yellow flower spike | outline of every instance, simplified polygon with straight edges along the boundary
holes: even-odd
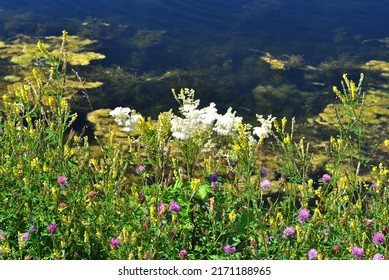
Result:
[[[138,248],[138,259],[143,259],[142,252],[143,248],[144,247],[140,246]]]
[[[150,216],[153,218],[155,218],[156,210],[155,212],[155,207],[154,206],[150,206],[150,211],[149,209],[150,213]]]
[[[60,251],[59,253],[56,249],[53,254],[53,258],[57,260],[61,259],[61,256]]]
[[[66,99],[62,99],[61,102],[60,107],[61,105],[61,109],[64,111],[67,110],[69,105],[68,106],[68,101]]]
[[[270,216],[269,221],[270,226],[276,225],[275,224],[275,222],[273,217],[271,217]]]
[[[332,148],[337,149],[337,145],[336,140],[333,136],[330,136],[330,144]]]
[[[84,231],[84,243],[89,243],[89,235],[87,231]]]
[[[134,260],[135,258],[133,253],[130,253],[128,256],[128,260]]]
[[[94,184],[94,188],[95,188],[100,191],[104,190],[103,189],[103,187],[99,184]]]
[[[351,99],[354,100],[355,100],[356,94],[356,87],[354,82],[352,80],[350,83]]]
[[[323,255],[324,254],[320,253],[318,255],[318,260],[323,260]]]
[[[39,50],[41,52],[46,55],[48,55],[48,52],[44,45],[41,41],[38,41],[37,46],[37,47]]]
[[[282,128],[281,126],[282,133],[283,131],[284,133],[285,129],[287,122],[287,118],[285,117],[283,117],[281,121]]]
[[[75,113],[73,115],[72,113],[71,121],[72,123],[77,119],[78,115],[79,114]]]
[[[277,212],[276,216],[276,220],[282,221],[283,220],[283,216],[282,216],[281,212]]]
[[[194,178],[196,179],[192,179],[191,182],[191,188],[193,192],[196,192],[200,184],[200,179]]]
[[[178,215],[174,214],[172,216],[172,223],[175,223],[176,219],[177,221],[177,216]]]
[[[290,144],[291,140],[290,135],[287,133],[285,138],[283,139],[283,143],[286,145]]]
[[[214,207],[214,197],[212,197],[209,199],[209,203],[210,209],[208,210],[213,211]]]
[[[277,120],[274,120],[273,125],[277,133],[278,131],[278,134],[281,130],[279,124]]]
[[[319,208],[315,208],[313,216],[314,219],[319,218],[323,217],[322,216],[321,212],[320,212]]]
[[[355,208],[357,211],[361,211],[362,207],[362,203],[361,200],[358,200],[355,204]]]
[[[333,86],[333,91],[339,99],[343,102],[346,100],[345,96],[340,92],[336,86]]]
[[[92,208],[92,202],[91,201],[87,204],[86,208],[86,212],[87,210],[89,212]]]
[[[365,231],[364,233],[363,231],[362,236],[362,243],[364,243],[368,237]]]
[[[122,237],[122,241],[125,243],[127,242],[128,238],[128,232],[126,228],[124,226],[121,233]]]
[[[32,127],[31,129],[30,127],[29,132],[30,137],[34,137],[36,134],[34,129]]]
[[[66,215],[62,215],[61,218],[62,223],[64,224],[68,224],[68,220]]]
[[[57,189],[56,187],[52,187],[51,190],[52,196],[54,201],[57,201],[58,200]]]
[[[232,224],[236,219],[236,214],[234,208],[230,213],[229,215],[229,219]]]
[[[387,139],[384,141],[384,145],[388,148],[389,148],[389,139]]]
[[[65,248],[66,244],[65,241],[61,240],[60,243],[60,245],[61,249]]]
[[[110,138],[109,136],[110,141],[109,139],[110,143],[114,143],[113,142],[115,136],[115,132],[114,131],[110,131]]]
[[[297,235],[297,241],[300,242],[303,240],[301,233],[302,229],[300,225],[296,225],[295,227]]]
[[[384,210],[382,216],[382,220],[384,224],[388,222],[388,210],[386,210],[388,209]]]
[[[138,193],[135,186],[132,186],[130,187],[131,193],[134,197],[136,197],[138,196]]]
[[[322,190],[321,185],[319,188],[315,190],[315,194],[320,198],[322,198]]]

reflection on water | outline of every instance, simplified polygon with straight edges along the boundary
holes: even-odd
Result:
[[[176,105],[169,88],[193,87],[204,105],[213,100],[223,111],[232,105],[246,120],[254,117],[255,113],[294,116],[303,119],[321,112],[327,104],[335,101],[331,91],[332,85],[339,84],[341,75],[347,72],[351,78],[357,79],[362,65],[371,60],[388,61],[388,35],[389,18],[386,14],[389,4],[385,1],[333,0],[329,1],[281,0],[180,0],[117,0],[105,1],[101,0],[23,1],[3,0],[0,4],[0,41],[9,42],[21,34],[42,38],[53,35],[60,35],[65,28],[70,34],[99,41],[92,50],[106,55],[104,60],[93,62],[91,67],[76,68],[85,79],[103,81],[105,85],[89,92],[93,109],[121,106],[131,106],[146,115],[154,116],[160,112]],[[366,87],[377,87],[383,83],[388,84],[388,78],[371,71],[367,76]],[[89,109],[84,96],[80,94],[74,101],[74,108],[85,115]],[[12,66],[0,70],[0,75],[5,76]],[[0,65],[8,65],[9,61],[3,58]]]

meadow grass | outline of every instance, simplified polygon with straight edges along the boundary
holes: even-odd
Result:
[[[215,103],[200,109],[193,90],[172,91],[180,106],[180,115],[175,115],[170,111],[160,113],[157,120],[145,118],[130,108],[118,108],[112,111],[112,116],[129,134],[125,147],[116,141],[115,131],[111,131],[108,142],[97,139],[101,152],[100,157],[90,157],[89,138],[71,128],[78,115],[72,112],[65,97],[67,64],[66,55],[66,32],[64,32],[62,48],[58,57],[51,56],[40,41],[37,46],[48,60],[45,68],[33,69],[34,79],[23,84],[15,84],[14,89],[4,95],[0,126],[0,259],[234,259],[313,259],[383,259],[389,257],[388,243],[389,217],[388,168],[382,163],[376,163],[366,156],[365,138],[364,97],[362,89],[363,74],[357,85],[344,74],[341,91],[334,86],[334,92],[342,103],[349,117],[346,121],[338,114],[338,132],[326,141],[328,160],[321,174],[313,174],[312,157],[314,152],[303,136],[296,140],[294,119],[257,116],[258,128],[246,123],[231,110],[222,115],[218,114]],[[263,161],[270,153],[279,160],[278,170],[269,170]],[[389,139],[384,142],[389,150]]]

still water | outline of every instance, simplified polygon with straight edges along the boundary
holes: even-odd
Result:
[[[169,89],[184,87],[194,88],[203,105],[207,106],[211,101],[216,103],[221,113],[230,106],[247,119],[254,118],[256,113],[280,116],[295,116],[303,120],[322,111],[327,104],[335,101],[331,89],[333,85],[339,85],[342,73],[349,73],[350,78],[358,80],[362,65],[371,60],[389,61],[389,1],[385,0],[229,0],[93,0],[62,0],[52,1],[0,0],[0,40],[6,42],[23,34],[41,39],[46,36],[59,35],[65,29],[72,35],[97,40],[92,50],[106,55],[104,60],[95,61],[89,66],[78,69],[83,78],[102,81],[104,85],[88,92],[93,109],[127,106],[134,108],[144,115],[155,116],[159,112],[177,106]],[[381,83],[389,82],[373,71],[366,76],[366,87],[376,87]],[[91,110],[82,94],[74,99],[74,108],[84,115]],[[5,69],[0,74],[5,75]]]

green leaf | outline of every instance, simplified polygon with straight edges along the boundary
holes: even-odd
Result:
[[[208,194],[213,192],[211,188],[208,184],[202,184],[204,185],[200,185],[196,194],[201,200],[203,200],[208,197]]]

